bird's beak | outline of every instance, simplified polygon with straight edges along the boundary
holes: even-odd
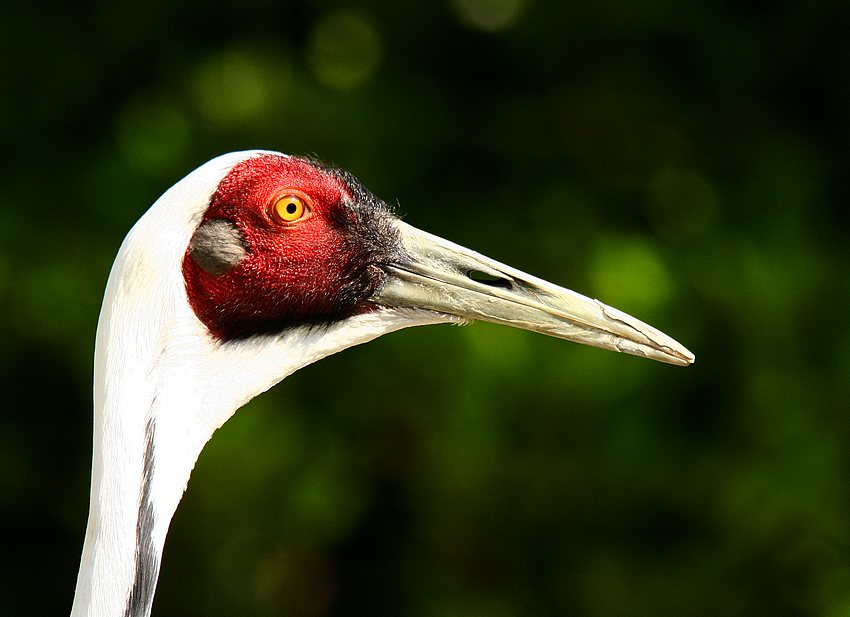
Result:
[[[524,273],[473,251],[398,221],[402,250],[400,258],[384,267],[387,274],[384,286],[371,300],[384,306],[418,308],[517,327],[576,342],[683,366],[691,364],[695,357],[688,349],[658,330],[620,311],[598,301]]]

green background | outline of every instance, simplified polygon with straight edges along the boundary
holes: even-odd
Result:
[[[100,298],[111,262],[127,229],[169,185],[217,153],[257,147],[318,156],[350,170],[419,227],[616,306],[666,331],[696,353],[694,367],[677,368],[487,324],[411,329],[337,355],[301,371],[236,414],[203,451],[166,545],[154,616],[352,615],[434,617],[850,615],[850,355],[847,200],[850,154],[850,9],[845,2],[622,1],[452,0],[437,2],[151,2],[18,4],[3,9],[0,60],[2,163],[0,199],[0,373],[3,401],[0,417],[0,615],[66,615],[70,608],[87,512],[91,422],[91,357]]]

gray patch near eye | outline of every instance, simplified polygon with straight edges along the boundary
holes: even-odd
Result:
[[[248,253],[248,246],[240,231],[232,221],[221,219],[213,219],[203,223],[195,232],[190,243],[189,252],[192,259],[205,271],[216,276],[223,274],[240,263]]]

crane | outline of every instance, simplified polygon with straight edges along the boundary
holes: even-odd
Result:
[[[658,330],[603,303],[526,274],[401,221],[350,173],[315,160],[257,149],[222,155],[200,166],[165,192],[132,228],[122,244],[109,275],[97,329],[94,364],[93,451],[89,514],[71,617],[146,617],[150,614],[167,530],[200,452],[215,431],[245,403],[300,368],[339,351],[396,330],[417,325],[487,320],[586,344],[683,366],[695,360],[687,349]]]

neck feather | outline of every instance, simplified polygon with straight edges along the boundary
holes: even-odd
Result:
[[[98,326],[95,361],[93,453],[90,509],[72,615],[94,617],[140,616],[149,614],[167,527],[199,451],[214,429],[196,428],[187,435],[177,457],[169,455],[168,433],[176,428],[157,421],[168,416],[159,411],[170,406],[190,418],[193,414],[187,404],[198,405],[190,394],[195,385],[188,373],[182,381],[179,343],[183,337],[199,336],[199,326],[185,307],[180,261],[216,183],[241,155],[222,156],[203,166],[166,192],[136,224],[122,245],[109,277]],[[190,346],[186,351],[187,356],[197,352]],[[170,465],[164,471],[162,460]]]

